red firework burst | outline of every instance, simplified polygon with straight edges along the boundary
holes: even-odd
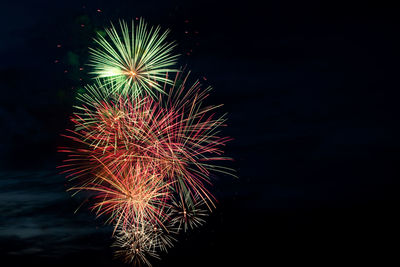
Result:
[[[225,116],[216,116],[214,110],[220,106],[203,106],[203,101],[207,98],[210,88],[203,90],[198,82],[189,87],[185,86],[188,77],[177,73],[173,86],[164,84],[164,91],[168,95],[160,95],[157,101],[150,97],[134,98],[106,93],[115,91],[106,84],[88,88],[88,94],[80,95],[84,103],[71,119],[76,126],[67,137],[76,143],[72,148],[61,148],[60,152],[66,152],[69,157],[63,165],[73,178],[79,178],[80,184],[71,189],[97,191],[95,207],[99,214],[109,214],[112,221],[118,224],[122,221],[128,223],[146,217],[153,219],[160,215],[165,207],[164,202],[173,194],[183,195],[186,202],[194,203],[198,195],[210,209],[214,199],[207,189],[206,184],[210,184],[210,171],[225,172],[229,169],[210,163],[214,161],[230,160],[222,156],[222,148],[230,138],[219,136],[219,127],[224,126]],[[134,201],[128,197],[133,195],[144,199],[140,202]],[[132,203],[140,203],[140,210]],[[149,201],[154,197],[156,202]]]

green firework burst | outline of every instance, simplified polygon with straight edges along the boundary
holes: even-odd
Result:
[[[173,54],[174,42],[167,42],[166,39],[169,29],[161,33],[161,27],[149,27],[141,18],[137,25],[132,21],[130,26],[124,21],[119,22],[119,28],[115,27],[112,23],[110,28],[105,29],[106,34],[104,38],[100,34],[94,39],[99,48],[90,48],[90,64],[94,69],[92,72],[96,78],[103,78],[108,82],[112,82],[118,93],[127,94],[136,97],[145,93],[155,97],[157,91],[163,93],[161,84],[165,83],[172,83],[168,78],[168,73],[177,71],[173,68],[179,55]]]

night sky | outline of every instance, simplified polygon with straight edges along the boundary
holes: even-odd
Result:
[[[88,46],[92,46],[96,31],[120,19],[132,20],[143,16],[149,23],[171,29],[170,40],[177,40],[180,65],[192,70],[193,77],[214,88],[209,101],[214,104],[225,103],[223,110],[229,113],[225,134],[235,139],[227,145],[226,153],[236,160],[229,166],[236,169],[239,179],[221,175],[215,178],[213,191],[219,200],[218,207],[204,226],[179,237],[179,242],[160,260],[151,261],[154,266],[249,266],[319,265],[374,262],[382,266],[384,261],[398,261],[399,241],[399,168],[400,164],[399,91],[399,32],[398,13],[394,7],[383,3],[323,1],[267,1],[262,5],[254,1],[120,1],[72,1],[5,1],[0,9],[0,177],[0,266],[125,266],[121,261],[113,259],[111,227],[104,224],[103,218],[97,218],[85,205],[74,214],[83,199],[66,192],[68,181],[56,168],[64,158],[55,151],[66,142],[60,135],[71,126],[69,120],[77,94],[91,79],[87,64]]]

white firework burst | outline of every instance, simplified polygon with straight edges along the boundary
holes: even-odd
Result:
[[[116,256],[122,258],[127,263],[132,263],[138,266],[144,265],[151,266],[151,264],[147,257],[159,259],[159,251],[167,252],[167,249],[172,247],[175,240],[171,235],[173,231],[169,231],[165,226],[161,227],[150,223],[148,221],[144,221],[139,224],[135,224],[124,228],[120,227],[117,231],[115,237],[115,241],[112,247],[118,247],[115,253]]]

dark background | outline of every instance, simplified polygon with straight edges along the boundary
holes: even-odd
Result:
[[[218,176],[214,188],[220,204],[205,226],[180,237],[179,242],[159,261],[151,261],[157,266],[280,266],[288,264],[344,265],[375,262],[381,266],[387,261],[396,261],[399,247],[398,193],[400,152],[398,110],[399,43],[398,10],[384,2],[292,1],[236,2],[228,1],[74,1],[7,1],[1,4],[0,54],[0,266],[124,266],[121,262],[112,258],[111,229],[85,207],[74,213],[82,200],[65,192],[68,182],[56,169],[63,157],[55,151],[65,141],[58,135],[70,126],[68,119],[73,110],[76,94],[84,84],[91,82],[86,64],[87,50],[95,31],[120,18],[128,20],[143,17],[150,23],[172,29],[170,38],[178,42],[177,52],[181,54],[180,63],[187,66],[203,83],[215,87],[210,102],[225,104],[224,111],[229,112],[229,125],[223,133],[236,139],[227,146],[227,154],[235,158],[233,165],[240,178]]]

